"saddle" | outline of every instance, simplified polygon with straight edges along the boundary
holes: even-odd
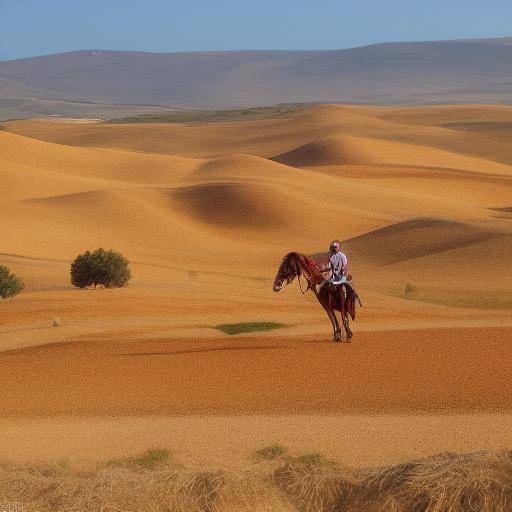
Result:
[[[338,276],[341,280],[339,281],[335,280],[336,276],[333,276],[333,279],[325,282],[323,286],[324,286],[330,289],[336,294],[334,291],[339,289],[346,299],[349,299],[350,310],[350,314],[353,319],[355,318],[355,308],[356,302],[361,307],[363,306],[359,296],[357,292],[351,282],[353,277],[350,274],[345,277]]]
[[[316,285],[322,287],[326,286],[334,288],[342,288],[346,296],[352,295],[355,303],[356,300],[361,308],[362,307],[362,303],[357,292],[351,282],[353,278],[351,274],[349,274],[345,277],[339,275],[337,280],[335,275],[332,280],[324,281],[318,281]],[[329,265],[331,253],[329,252],[325,252],[308,255],[304,258],[306,262],[318,275],[322,275],[320,269],[328,267]]]
[[[349,274],[345,276],[344,276],[340,274],[334,274],[331,279],[330,284],[334,286],[338,286],[349,282],[352,281],[352,276]]]

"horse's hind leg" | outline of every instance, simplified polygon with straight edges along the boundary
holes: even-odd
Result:
[[[342,313],[342,317],[343,325],[345,330],[346,336],[348,342],[351,342],[353,335],[352,331],[350,330],[349,323],[349,319],[346,313]]]
[[[342,331],[338,323],[334,335],[334,341],[339,342],[343,341],[342,340]]]
[[[333,326],[334,328],[334,334],[333,341],[337,342],[342,341],[342,331],[340,327],[334,311],[333,309],[332,313],[334,320]]]

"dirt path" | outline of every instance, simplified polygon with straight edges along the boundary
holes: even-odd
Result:
[[[366,413],[469,412],[512,411],[512,381],[510,373],[512,327],[483,329],[463,328],[359,333],[353,344],[324,342],[315,342],[314,338],[250,337],[132,341],[127,337],[49,345],[0,353],[0,372],[3,392],[0,396],[0,413],[4,415],[52,415],[59,414],[118,415],[251,414]]]
[[[41,461],[50,462],[59,461],[86,466],[117,458],[136,455],[151,447],[167,448],[176,461],[189,467],[229,468],[246,466],[251,462],[254,451],[277,443],[295,454],[318,452],[350,466],[369,466],[395,463],[436,454],[446,451],[463,452],[486,450],[498,450],[512,446],[512,415],[481,414],[431,415],[338,415],[189,416],[171,417],[164,416],[128,417],[91,417],[5,418],[0,420],[0,459],[23,463]]]

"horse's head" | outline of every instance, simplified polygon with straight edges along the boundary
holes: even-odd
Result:
[[[294,252],[288,254],[284,257],[276,275],[273,286],[273,291],[278,292],[286,285],[293,281],[294,278],[300,275],[300,268],[298,260],[298,254]]]

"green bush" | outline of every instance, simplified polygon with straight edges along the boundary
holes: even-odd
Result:
[[[12,297],[16,295],[24,289],[24,285],[22,281],[17,277],[11,273],[8,267],[0,265],[0,298],[4,299]]]
[[[121,458],[112,460],[107,465],[122,467],[131,467],[137,469],[154,469],[171,463],[171,457],[167,449],[150,448],[143,453],[134,457]]]
[[[80,288],[101,285],[107,288],[125,287],[131,278],[131,273],[128,260],[118,252],[111,250],[107,251],[101,248],[93,252],[88,251],[76,257],[72,263],[70,272],[71,276],[71,283],[75,286]]]

